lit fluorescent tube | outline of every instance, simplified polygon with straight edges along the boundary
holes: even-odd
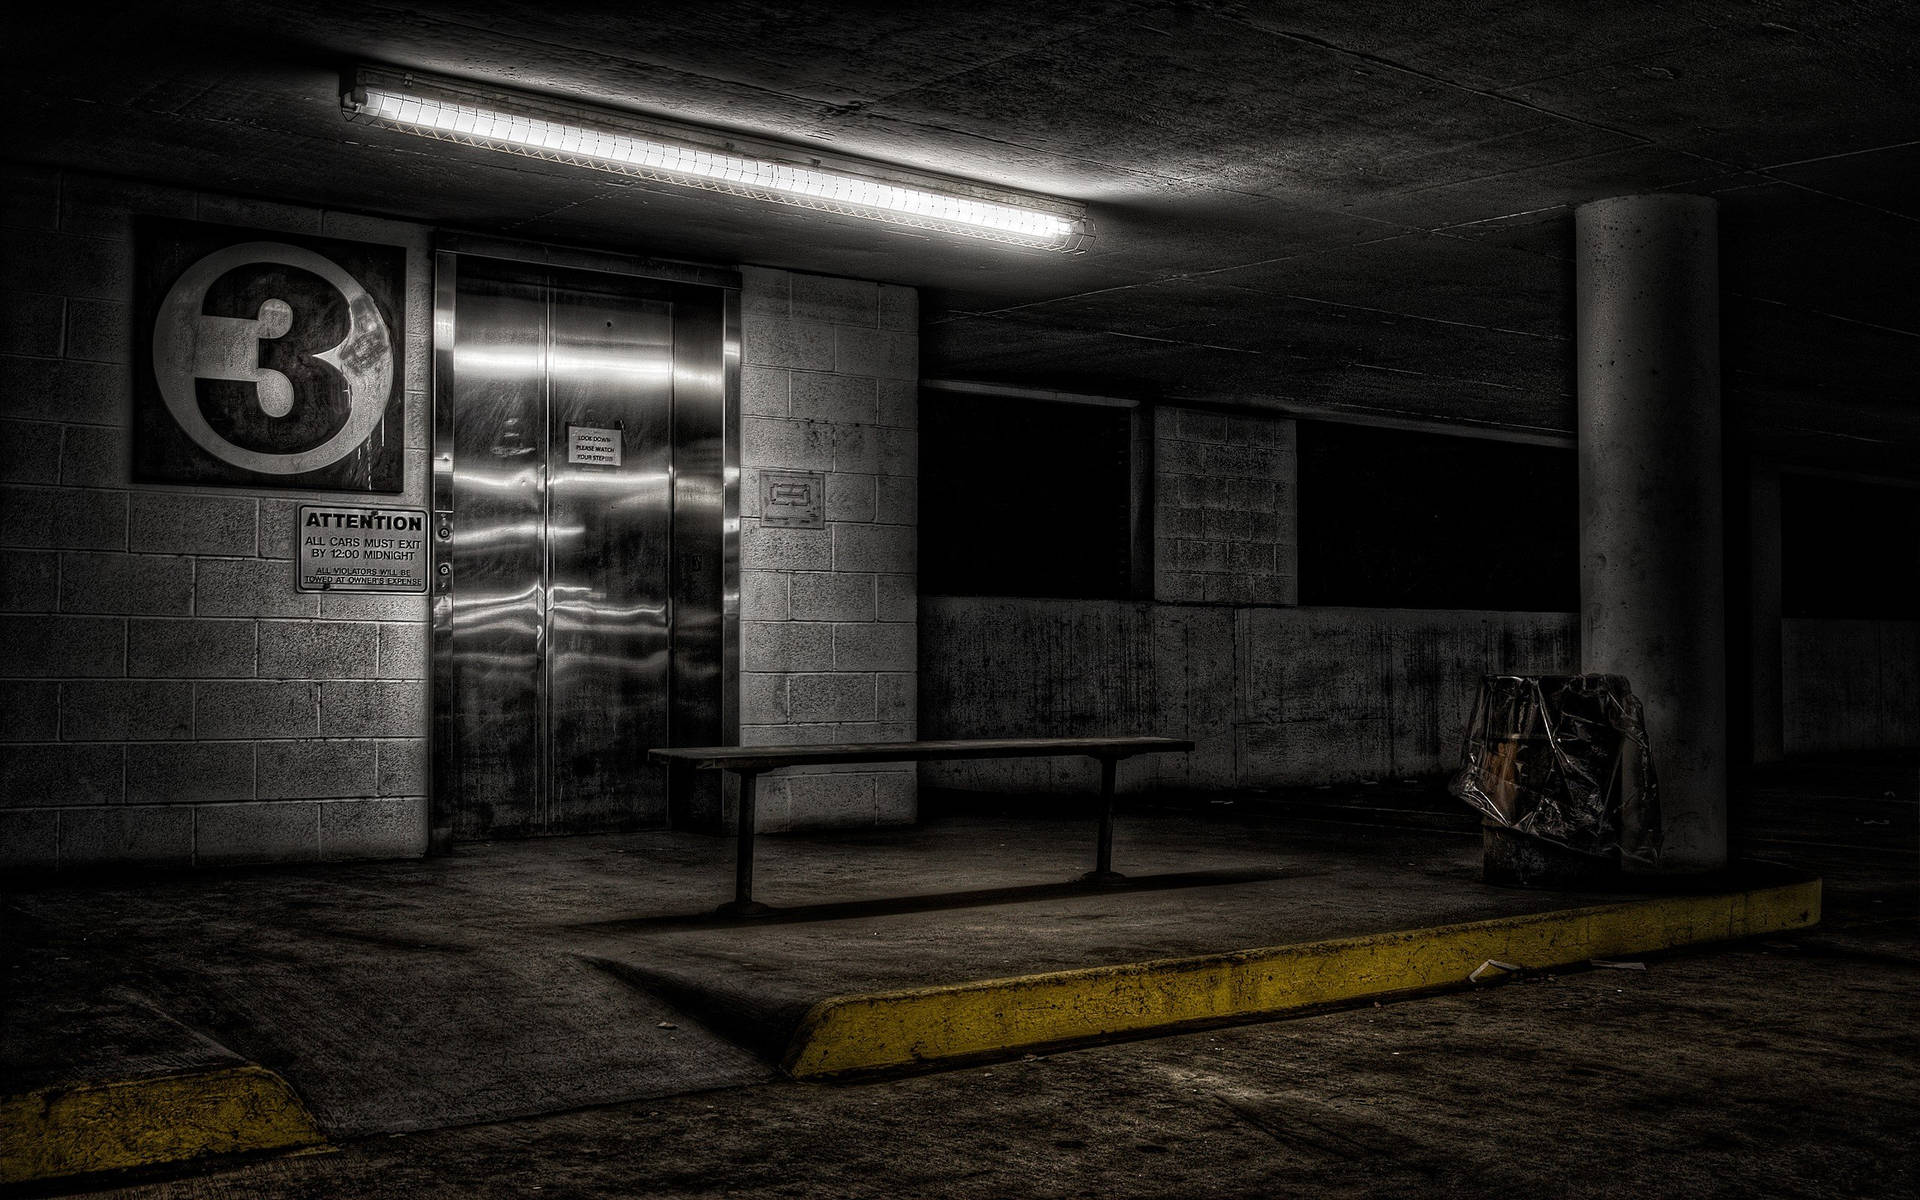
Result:
[[[341,101],[347,119],[447,141],[651,180],[889,223],[1041,249],[1077,250],[1090,235],[1084,205],[846,159],[823,159],[804,150],[639,117],[378,68],[360,68]]]

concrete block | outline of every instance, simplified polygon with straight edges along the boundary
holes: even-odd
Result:
[[[62,811],[59,822],[60,865],[64,868],[126,863],[180,866],[192,863],[194,843],[194,810],[189,806],[123,805],[105,808],[81,808]]]
[[[832,528],[816,530],[800,529],[766,529],[756,521],[743,521],[740,546],[742,570],[824,571],[833,567],[834,547]]]
[[[789,818],[792,828],[819,828],[867,826],[874,824],[876,815],[875,776],[870,773],[854,774],[827,774],[791,776],[787,778]]]
[[[329,682],[320,684],[320,731],[324,737],[354,736],[388,738],[426,736],[428,729],[428,697],[426,683],[417,681],[382,681],[378,682]]]
[[[878,286],[878,324],[884,330],[919,333],[919,300],[917,290],[913,288],[883,283]]]
[[[196,809],[195,860],[200,865],[316,860],[320,857],[319,836],[319,803],[308,801],[278,801],[209,805]]]
[[[918,472],[918,430],[901,428],[883,427],[875,430],[877,468],[881,474],[891,476],[914,477]]]
[[[55,169],[13,164],[0,167],[0,227],[44,231],[59,229],[61,180],[61,172]]]
[[[791,617],[799,621],[873,621],[876,614],[876,593],[874,575],[837,572],[799,572],[791,577]]]
[[[1154,448],[1156,473],[1161,475],[1202,474],[1205,470],[1205,453],[1208,448],[1206,443],[1176,439],[1157,439]]]
[[[367,622],[267,620],[259,622],[259,646],[257,675],[261,678],[284,679],[363,679],[376,677],[381,626]]]
[[[45,678],[113,677],[126,675],[127,642],[126,621],[120,618],[0,615],[0,676]]]
[[[876,427],[865,424],[842,424],[833,428],[833,470],[842,473],[874,473],[878,471],[879,459]]]
[[[239,678],[255,676],[256,651],[255,622],[240,620],[137,618],[128,622],[127,641],[127,675],[138,678]]]
[[[1269,578],[1274,575],[1276,568],[1275,548],[1271,543],[1233,542],[1228,545],[1228,570],[1237,574],[1258,578]]]
[[[834,468],[835,456],[834,427],[820,422],[745,416],[742,420],[742,452],[744,465],[797,470],[829,470]]]
[[[907,381],[918,379],[918,332],[900,332],[840,325],[833,327],[833,357],[830,369],[842,374],[871,376],[876,378]]]
[[[797,319],[874,327],[877,323],[879,286],[872,282],[842,278],[795,273],[790,278],[792,315]]]
[[[173,493],[139,492],[133,494],[129,542],[130,548],[147,553],[177,553],[234,556],[255,555],[258,513],[256,501],[251,497],[208,496]]]
[[[864,524],[838,524],[831,527],[833,538],[833,568],[837,571],[909,574],[915,571],[916,533],[913,527]]]
[[[128,431],[120,427],[85,425],[65,426],[60,457],[60,483],[72,487],[117,488],[127,486],[130,478]]]
[[[61,194],[61,228],[67,232],[125,242],[131,240],[131,217],[135,214],[190,219],[195,215],[196,198],[192,192],[110,178],[68,173],[64,179]]]
[[[1173,410],[1175,421],[1175,434],[1184,440],[1214,443],[1224,442],[1226,434],[1226,421],[1222,415],[1191,409],[1180,408]]]
[[[918,781],[916,772],[910,767],[875,774],[875,821],[882,825],[909,825],[918,821]]]
[[[877,619],[886,622],[911,622],[917,619],[918,598],[916,577],[911,575],[883,574],[876,577],[877,589]]]
[[[1264,415],[1242,414],[1226,416],[1224,422],[1224,437],[1229,443],[1251,447],[1271,447],[1275,444],[1277,428],[1283,421]]]
[[[64,744],[17,744],[0,746],[0,805],[17,808],[120,803],[124,796],[124,749],[121,745]]]
[[[377,741],[377,770],[376,791],[379,796],[425,796],[429,791],[431,746],[427,738],[419,737]]]
[[[805,370],[828,371],[835,369],[834,326],[816,322],[807,322],[742,311],[743,364]]]
[[[1220,541],[1181,539],[1175,542],[1173,547],[1172,566],[1180,571],[1219,572],[1227,570],[1228,543]]]
[[[1155,598],[1159,600],[1186,603],[1203,602],[1206,598],[1208,576],[1201,573],[1167,569],[1156,571],[1155,582]]]
[[[917,428],[919,408],[918,385],[916,381],[880,380],[876,382],[877,392],[877,423],[884,426],[907,428]]]
[[[45,551],[0,550],[0,612],[52,612],[57,608],[58,554]]]
[[[0,231],[0,261],[5,261],[13,278],[29,280],[40,290],[73,298],[123,300],[131,298],[131,248],[120,242],[62,232]]]
[[[0,545],[30,548],[94,549],[127,549],[128,517],[128,495],[123,493],[63,488],[10,486],[0,488]]]
[[[405,449],[428,449],[431,445],[431,398],[428,392],[407,392],[403,400]]]
[[[132,322],[129,305],[118,301],[73,299],[67,302],[63,353],[65,358],[108,363],[127,363],[131,361],[132,338]]]
[[[60,608],[62,612],[141,615],[188,615],[193,611],[194,561],[187,557],[117,553],[65,553],[61,559]]]
[[[788,687],[790,720],[797,723],[834,722],[868,722],[876,720],[876,692],[874,676],[866,673],[802,673],[789,676]]]
[[[258,556],[265,559],[290,560],[295,559],[298,541],[297,537],[298,501],[266,498],[259,501],[256,543]]]
[[[321,232],[322,210],[305,206],[255,198],[201,192],[197,197],[196,218],[202,221],[280,232],[316,234]]]
[[[917,676],[913,673],[879,673],[876,677],[876,710],[875,719],[884,722],[903,722],[912,724],[917,722]]]
[[[790,400],[790,373],[783,369],[754,366],[744,366],[741,371],[742,416],[786,417],[791,415]]]
[[[784,318],[791,315],[790,291],[790,273],[782,270],[752,266],[742,266],[741,310],[743,314]]]
[[[18,742],[55,741],[60,739],[60,684],[45,681],[13,680],[0,680],[0,711],[6,718],[0,722],[0,742]]]
[[[743,622],[741,626],[742,645],[741,668],[742,673],[768,672],[824,671],[833,669],[833,626],[829,624],[793,622]]]
[[[1253,479],[1227,479],[1225,502],[1229,507],[1246,510],[1267,511],[1276,507],[1277,487],[1273,481]]]
[[[62,683],[59,689],[60,738],[67,741],[158,741],[190,739],[193,735],[193,685],[184,681],[112,680]]]
[[[789,676],[783,673],[743,673],[740,677],[740,699],[739,720],[744,725],[770,725],[786,723],[789,719],[787,688]]]
[[[11,356],[0,356],[0,415],[20,419],[114,426],[124,425],[127,420],[127,398],[131,384],[131,371],[129,365]]]
[[[876,417],[876,387],[873,378],[798,371],[791,376],[790,406],[792,417],[843,423],[872,424]]]
[[[1168,505],[1160,505],[1155,507],[1155,522],[1154,531],[1157,539],[1164,540],[1170,553],[1172,539],[1187,538],[1201,538],[1207,536],[1206,517],[1211,510],[1195,507],[1180,507]]]
[[[785,621],[791,616],[789,597],[789,575],[782,571],[742,569],[741,574],[741,619],[751,621]]]
[[[307,739],[295,741],[271,741],[255,744],[255,798],[262,800],[372,796],[377,785],[377,744],[369,739]]]
[[[379,625],[378,677],[388,679],[426,679],[429,652],[429,628],[423,623],[387,623]]]
[[[255,762],[252,742],[177,742],[173,743],[137,743],[126,746],[127,803],[199,803],[254,799]]]
[[[311,682],[249,681],[196,682],[195,687],[195,734],[202,739],[249,739],[311,737],[319,733],[319,685]]]
[[[202,617],[295,617],[312,618],[320,615],[320,596],[297,592],[293,569],[288,562],[259,559],[206,559],[197,560],[195,565],[193,613]]]
[[[342,593],[319,593],[318,598],[321,618],[397,622],[426,623],[429,614],[428,597],[422,594],[396,595]],[[278,569],[291,573],[291,568],[282,565]]]
[[[425,335],[410,330],[407,337],[404,361],[403,392],[424,395],[431,385],[431,370],[432,354],[430,341]]]
[[[334,801],[320,805],[320,855],[327,860],[422,857],[427,853],[429,813],[427,797],[422,796]]]
[[[58,809],[15,810],[0,808],[0,868],[15,870],[26,868],[53,869],[58,863]]]
[[[874,671],[907,672],[915,670],[917,662],[916,626],[902,623],[854,623],[833,625],[833,669],[837,671]]]
[[[52,485],[59,483],[61,427],[55,423],[39,421],[0,420],[0,483]]]

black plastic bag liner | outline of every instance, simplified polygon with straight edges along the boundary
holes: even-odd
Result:
[[[1483,680],[1466,735],[1463,766],[1450,785],[1450,792],[1481,812],[1486,821],[1592,856],[1608,858],[1640,870],[1654,869],[1659,862],[1660,836],[1657,791],[1642,710],[1625,677],[1589,673],[1571,676],[1488,676]]]

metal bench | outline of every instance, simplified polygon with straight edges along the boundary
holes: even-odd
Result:
[[[1092,757],[1101,764],[1101,804],[1095,869],[1082,878],[1097,884],[1112,884],[1125,878],[1112,870],[1112,834],[1116,765],[1118,760],[1144,754],[1192,751],[1193,741],[1161,737],[978,739],[855,744],[654,748],[647,755],[656,762],[732,772],[739,778],[739,819],[736,848],[736,884],[734,900],[720,907],[722,913],[741,916],[769,911],[752,899],[757,777],[764,773],[795,766],[1074,755]]]

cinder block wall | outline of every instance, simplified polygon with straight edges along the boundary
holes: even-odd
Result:
[[[1167,602],[1296,604],[1297,600],[1296,467],[1296,426],[1293,420],[1254,414],[1229,414],[1163,405],[1155,410],[1154,597]]]
[[[742,568],[741,740],[745,744],[910,741],[916,733],[916,588],[918,295],[910,288],[747,267],[743,279]],[[915,770],[908,765],[784,772],[759,781],[759,828],[910,823],[917,815]],[[825,472],[825,529],[763,529],[759,519],[760,469]]]
[[[299,595],[294,584],[294,517],[298,502],[423,504],[430,297],[426,232],[419,227],[308,208],[10,167],[0,212],[0,580],[0,864],[73,867],[128,861],[187,864],[421,854],[426,844],[426,611],[423,597]],[[407,252],[406,429],[406,492],[399,496],[130,485],[128,463],[131,381],[132,217],[144,214],[403,245]]]

